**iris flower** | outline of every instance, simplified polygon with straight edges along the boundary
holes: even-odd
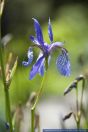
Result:
[[[34,23],[34,30],[35,28],[36,37],[32,36],[30,36],[30,40],[34,43],[31,47],[29,47],[27,55],[28,59],[28,61],[24,61],[21,63],[25,66],[29,66],[32,63],[33,59],[33,48],[36,47],[40,49],[40,52],[38,57],[30,72],[30,80],[32,80],[38,72],[42,77],[44,74],[44,73],[47,69],[49,65],[51,59],[51,55],[53,51],[55,51],[58,47],[61,51],[61,54],[57,57],[56,64],[58,70],[61,74],[65,76],[69,76],[70,74],[70,63],[68,55],[68,51],[64,48],[63,47],[64,43],[62,42],[53,42],[53,34],[51,25],[50,21],[50,17],[49,19],[48,26],[48,33],[51,44],[48,44],[44,41],[42,32],[39,22],[35,19],[33,17]]]

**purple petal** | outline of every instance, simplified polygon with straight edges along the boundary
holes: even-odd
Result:
[[[48,26],[48,31],[49,37],[51,42],[53,42],[53,34],[51,25],[50,21],[50,17],[49,19]]]
[[[70,68],[70,62],[68,56],[68,54],[66,50],[63,50],[61,55],[58,57],[56,62],[57,68],[62,75],[66,76],[70,76],[71,69]]]
[[[33,37],[35,36],[30,36],[30,40],[34,43],[38,45],[39,45],[39,43],[37,39],[38,38]]]
[[[52,43],[49,48],[49,52],[51,52],[57,48],[61,48],[64,44],[63,42],[54,42],[56,43]]]
[[[28,57],[28,59],[33,59],[33,48],[31,47],[29,47],[27,55]]]
[[[27,61],[23,61],[22,64],[23,65],[26,67],[30,65],[31,64]]]
[[[51,59],[51,55],[49,55],[48,60],[48,66],[50,63]]]
[[[39,73],[42,77],[44,74],[45,69],[44,64],[44,60],[43,60],[41,65],[39,69]]]
[[[24,61],[21,63],[25,66],[28,66],[32,63],[33,59],[33,54],[32,47],[30,47],[27,54],[28,60],[29,61]]]
[[[36,62],[33,66],[30,73],[30,79],[31,81],[34,77],[39,71],[39,69],[44,58],[44,56],[41,56]]]
[[[30,36],[31,41],[35,43],[33,46],[37,47],[41,49],[42,52],[43,50],[43,49],[39,43],[36,37],[35,39],[34,36]]]
[[[39,23],[36,19],[33,18],[34,22],[34,26],[36,34],[37,39],[39,43],[43,46],[44,44],[42,31]]]
[[[41,76],[45,75],[44,74],[45,69],[44,64],[45,59],[43,58],[40,66],[38,71]],[[40,52],[40,53],[37,60],[42,56],[43,56],[42,52]]]

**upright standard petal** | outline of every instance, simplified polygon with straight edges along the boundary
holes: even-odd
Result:
[[[42,31],[39,23],[36,19],[33,18],[34,22],[34,26],[36,34],[37,39],[39,43],[43,46],[44,44]]]
[[[56,43],[52,43],[49,48],[49,53],[58,48],[60,48],[65,44],[62,42],[54,42]]]
[[[53,34],[51,25],[50,21],[50,17],[49,19],[48,26],[48,31],[49,37],[51,42],[53,42]]]
[[[71,73],[70,66],[70,61],[69,60],[67,51],[65,49],[61,52],[63,53],[58,57],[56,62],[57,68],[62,75],[66,76],[70,76],[70,71]]]
[[[33,66],[30,72],[30,79],[31,81],[34,77],[39,71],[39,69],[41,65],[44,58],[44,56],[41,56],[36,62]]]
[[[21,63],[25,66],[28,66],[32,63],[33,59],[33,54],[32,47],[30,47],[27,54],[28,60],[29,61],[24,61]]]

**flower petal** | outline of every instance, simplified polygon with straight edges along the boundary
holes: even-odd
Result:
[[[51,59],[51,55],[49,55],[48,60],[48,66],[50,63]]]
[[[48,31],[49,37],[51,42],[53,42],[53,34],[51,25],[50,21],[50,17],[49,19],[48,26]]]
[[[44,64],[44,60],[43,60],[41,65],[39,69],[39,73],[42,77],[44,74],[45,69]]]
[[[51,52],[55,49],[59,47],[60,48],[65,44],[62,42],[54,42],[56,43],[52,43],[49,48],[49,52]]]
[[[45,75],[44,74],[45,69],[44,64],[45,58],[43,58],[39,69],[38,71],[41,76]],[[42,56],[43,56],[43,53],[41,51],[37,60]]]
[[[30,73],[30,79],[31,81],[34,77],[39,71],[39,69],[44,58],[44,56],[41,56],[36,62],[33,66]]]
[[[33,18],[34,22],[34,24],[36,35],[38,41],[43,47],[44,44],[42,31],[39,23],[36,19]]]
[[[23,65],[26,67],[30,65],[28,61],[23,61],[22,64]]]
[[[39,45],[39,43],[37,39],[38,38],[33,37],[35,36],[30,36],[30,40],[34,43],[38,45]]]
[[[56,62],[57,68],[62,75],[66,76],[70,76],[71,69],[70,68],[70,61],[69,60],[67,51],[65,49],[61,52],[63,53],[58,57]]]
[[[28,66],[32,63],[33,59],[33,54],[32,47],[30,47],[27,54],[28,60],[29,61],[24,61],[21,63],[25,66]]]

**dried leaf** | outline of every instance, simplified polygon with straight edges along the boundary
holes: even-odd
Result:
[[[63,118],[63,122],[64,121],[70,118],[73,113],[73,112],[68,113],[70,114],[65,115],[65,117]]]
[[[0,1],[0,17],[2,15],[4,7],[4,0]]]
[[[86,78],[82,75],[80,75],[80,76],[75,79],[75,80],[80,81],[85,79]]]
[[[18,61],[18,57],[17,57],[12,69],[10,75],[10,79],[11,81],[13,77],[17,67]]]
[[[73,81],[69,86],[69,87],[66,88],[64,92],[64,96],[65,95],[71,91],[72,89],[77,87],[77,80]]]
[[[10,67],[12,60],[12,53],[9,53],[8,61],[7,61],[5,75],[6,73],[6,77],[7,77],[9,70],[10,72]]]
[[[4,36],[1,41],[4,46],[5,46],[11,41],[12,37],[12,35],[10,34],[8,34]]]

